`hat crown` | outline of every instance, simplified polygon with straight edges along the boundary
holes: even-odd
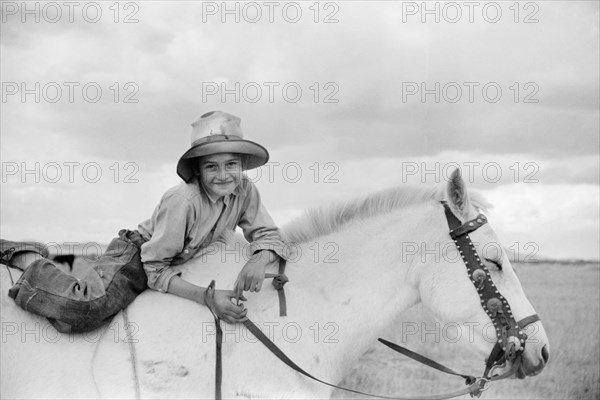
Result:
[[[191,140],[192,146],[200,142],[209,141],[216,138],[211,138],[211,136],[218,135],[235,136],[236,138],[243,139],[243,133],[241,127],[241,119],[234,115],[220,111],[212,111],[204,114],[192,123],[192,129]]]

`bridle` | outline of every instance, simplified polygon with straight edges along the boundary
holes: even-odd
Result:
[[[484,373],[479,377],[459,373],[426,357],[391,342],[380,338],[379,341],[398,352],[442,372],[462,377],[467,387],[457,391],[438,395],[401,397],[376,395],[342,387],[323,381],[309,374],[290,359],[253,323],[248,319],[243,323],[270,351],[289,367],[306,376],[323,384],[347,391],[372,397],[392,399],[448,399],[469,393],[473,397],[478,397],[487,389],[490,382],[508,378],[515,374],[521,365],[527,337],[524,331],[526,326],[540,320],[537,314],[530,315],[517,322],[507,301],[495,285],[488,269],[479,256],[469,234],[487,223],[487,218],[481,213],[474,219],[463,224],[452,212],[446,201],[442,201],[450,231],[449,233],[466,267],[468,276],[479,296],[481,305],[495,327],[497,341],[486,361]],[[217,352],[215,398],[220,399],[221,393],[221,349],[220,320],[216,314],[212,300],[214,293],[214,280],[206,293],[205,302],[214,316],[217,329]],[[498,376],[493,374],[496,369],[504,367],[508,361],[512,367]],[[280,274],[284,273],[280,263]],[[283,291],[283,284],[278,290]]]
[[[458,218],[453,214],[447,202],[441,201],[450,230],[449,233],[467,269],[467,273],[479,296],[481,306],[493,323],[496,333],[496,342],[486,361],[485,368],[482,376],[478,378],[471,377],[467,378],[467,385],[474,385],[475,390],[471,392],[471,396],[478,396],[486,389],[489,382],[510,377],[516,373],[522,362],[522,354],[525,348],[527,335],[524,331],[526,326],[540,320],[539,316],[535,314],[526,317],[516,322],[508,302],[495,285],[488,269],[479,256],[469,234],[487,223],[487,217],[480,213],[477,217],[462,224]],[[511,363],[511,368],[507,371],[500,375],[493,375],[494,370],[505,366],[507,361]],[[380,340],[385,344],[397,351],[406,354],[398,349],[398,345],[390,346],[391,342]]]
[[[497,288],[492,280],[489,270],[481,260],[468,234],[488,222],[484,214],[479,214],[476,218],[461,225],[460,221],[455,217],[447,203],[442,202],[450,229],[450,234],[466,266],[468,275],[479,295],[482,307],[494,324],[497,340],[487,360],[483,377],[488,377],[492,370],[499,365],[507,361],[514,364],[516,360],[524,350],[527,338],[524,328],[528,325],[540,320],[537,314],[530,315],[517,322],[507,301]]]

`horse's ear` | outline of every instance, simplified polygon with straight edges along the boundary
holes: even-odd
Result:
[[[447,196],[448,202],[451,208],[463,221],[469,219],[469,212],[471,205],[465,184],[461,175],[460,169],[455,169],[451,175],[447,185]]]

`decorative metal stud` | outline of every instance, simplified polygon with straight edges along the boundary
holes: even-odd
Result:
[[[487,301],[487,306],[490,310],[494,316],[500,311],[501,311],[502,303],[496,298],[492,298]]]
[[[476,284],[476,286],[477,290],[481,290],[484,288],[485,282],[486,274],[483,270],[479,269],[478,269],[473,272],[473,278]]]

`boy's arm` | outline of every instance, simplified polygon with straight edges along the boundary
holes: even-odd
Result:
[[[243,230],[245,238],[250,242],[250,250],[251,258],[245,265],[240,272],[236,281],[234,290],[239,297],[244,290],[255,292],[260,291],[263,283],[266,268],[270,266],[276,266],[281,258],[287,259],[286,250],[278,229],[262,203],[258,191],[251,182],[245,205],[245,209],[242,214],[238,224]]]
[[[206,289],[205,287],[198,286],[187,281],[186,281],[179,276],[174,276],[169,282],[167,292],[178,296],[184,298],[194,301],[200,304],[206,305],[204,301],[204,296]]]
[[[194,216],[194,210],[192,204],[185,198],[177,194],[171,194],[164,197],[152,216],[153,230],[150,240],[141,246],[141,258],[148,280],[148,287],[165,293],[170,281],[174,276],[181,275],[171,269],[171,261],[184,250],[187,226],[191,226]]]
[[[285,245],[280,235],[279,230],[261,201],[260,195],[256,187],[253,183],[249,182],[250,185],[245,203],[245,207],[239,220],[238,224],[242,229],[245,237],[250,243],[250,255],[255,254],[262,250],[270,250],[282,258],[287,259],[286,250]]]

